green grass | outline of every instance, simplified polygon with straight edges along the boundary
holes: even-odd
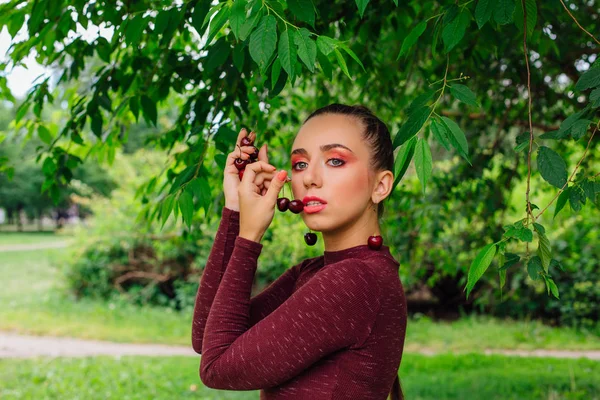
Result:
[[[59,242],[71,239],[71,236],[67,235],[58,235],[51,231],[39,232],[9,232],[0,230],[0,246],[18,244],[37,244]]]
[[[0,294],[0,329],[39,335],[69,336],[123,342],[156,343],[190,345],[192,311],[177,313],[169,309],[154,307],[137,307],[121,301],[109,302],[86,299],[78,301],[68,296],[61,295],[62,283],[58,269],[64,249],[47,249],[46,250],[0,252],[0,282],[4,283]],[[578,332],[569,328],[552,328],[535,321],[523,321],[501,320],[485,316],[469,316],[454,322],[432,322],[429,318],[408,319],[405,351],[415,351],[424,347],[438,351],[478,351],[486,349],[546,349],[577,350],[600,349],[600,334]]]
[[[259,391],[222,391],[204,387],[198,375],[199,357],[150,357],[128,356],[120,357],[97,357],[62,359],[43,358],[22,360],[8,359],[0,360],[0,398],[6,399],[163,399],[258,399]],[[507,357],[472,354],[464,355],[443,354],[432,357],[407,353],[403,357],[400,374],[402,385],[406,398],[411,400],[482,399],[488,400],[501,399],[579,399],[591,400],[600,398],[600,363],[587,360]]]

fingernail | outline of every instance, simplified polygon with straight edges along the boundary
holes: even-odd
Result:
[[[286,175],[286,171],[285,170],[281,170],[277,175],[278,179],[282,181],[283,181]]]

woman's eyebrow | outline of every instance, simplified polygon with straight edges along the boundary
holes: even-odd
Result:
[[[320,151],[325,152],[334,148],[340,147],[345,149],[353,153],[351,149],[344,145],[336,143],[331,143],[333,144],[328,144],[320,146]],[[303,148],[297,148],[297,149],[292,150],[291,155],[299,154],[307,156],[308,152]]]

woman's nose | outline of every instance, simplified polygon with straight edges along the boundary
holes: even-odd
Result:
[[[303,181],[304,185],[308,188],[312,186],[319,186],[321,180],[320,173],[319,169],[317,165],[313,163],[306,168],[303,172]]]

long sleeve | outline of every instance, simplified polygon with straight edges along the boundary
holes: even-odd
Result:
[[[346,347],[359,346],[368,338],[380,307],[380,291],[376,277],[366,264],[358,260],[344,260],[327,266],[319,271],[275,310],[254,325],[250,324],[250,295],[258,258],[262,250],[262,244],[238,236],[235,241],[234,249],[206,322],[200,367],[200,378],[206,386],[217,389],[242,390],[254,390],[276,386],[292,378],[327,355]]]
[[[218,288],[233,251],[236,238],[239,234],[239,212],[223,206],[221,220],[207,262],[203,271],[196,297],[192,325],[192,348],[201,355],[203,338],[206,322]],[[252,326],[275,309],[289,297],[293,291],[297,276],[303,263],[299,263],[290,268],[260,293],[251,299],[250,306],[250,321]]]

